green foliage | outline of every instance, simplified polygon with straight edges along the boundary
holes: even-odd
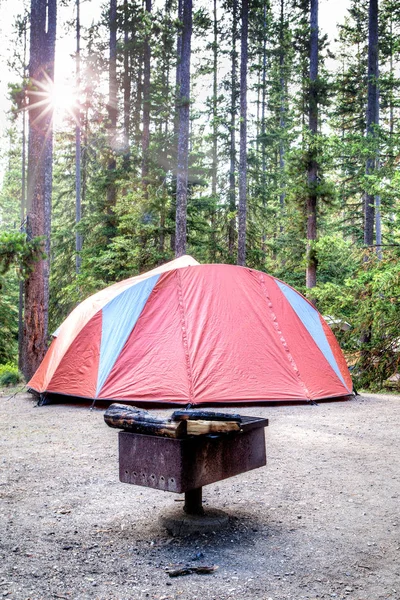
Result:
[[[365,136],[367,89],[368,0],[351,0],[349,12],[341,28],[334,72],[328,72],[326,58],[332,58],[325,37],[321,35],[319,74],[312,91],[316,92],[319,112],[319,133],[310,137],[308,127],[310,101],[309,56],[310,35],[309,0],[254,0],[250,5],[249,24],[247,218],[247,265],[271,273],[305,293],[305,268],[310,257],[317,263],[317,287],[312,292],[322,313],[351,324],[349,331],[334,330],[353,364],[356,380],[364,385],[377,385],[396,369],[398,320],[394,298],[398,298],[398,275],[395,252],[385,245],[382,262],[363,252],[363,192],[380,196],[384,244],[399,244],[400,151],[399,106],[400,19],[398,1],[380,1],[380,124],[371,136]],[[82,33],[81,83],[84,99],[81,106],[82,174],[82,221],[75,226],[75,120],[65,116],[54,140],[49,326],[52,331],[82,299],[110,283],[146,271],[174,257],[177,139],[176,38],[182,26],[177,17],[175,0],[157,4],[149,14],[140,0],[118,5],[117,29],[118,134],[110,141],[107,105],[108,65],[108,10],[105,6],[101,20]],[[189,187],[187,214],[188,236],[187,252],[201,262],[236,262],[239,150],[240,1],[234,20],[232,0],[217,3],[217,19],[215,23],[212,2],[195,11],[191,69]],[[14,361],[17,352],[18,280],[29,272],[33,261],[41,258],[41,240],[27,241],[23,233],[16,233],[23,219],[20,203],[25,196],[21,183],[21,111],[26,100],[22,53],[23,43],[14,57],[15,82],[8,87],[14,108],[13,121],[7,134],[7,168],[0,191],[0,245],[0,267],[2,292],[0,298],[0,362]],[[143,55],[147,36],[151,46],[150,145],[146,155],[148,169],[145,186],[142,177]],[[317,199],[317,240],[306,247],[306,202],[310,195]],[[75,234],[78,229],[83,238],[80,271],[76,272]],[[318,181],[310,188],[307,171],[312,161],[318,162]],[[365,162],[379,152],[379,168],[366,175]],[[115,205],[109,207],[107,191],[115,187]],[[23,36],[27,22],[22,20],[17,31]],[[109,172],[110,157],[115,158],[116,168]],[[129,106],[121,101],[128,90]]]
[[[25,233],[10,231],[0,232],[0,275],[4,275],[8,272],[12,265],[16,267],[21,277],[26,278],[32,272],[35,262],[36,262],[46,257],[43,251],[44,236],[38,237],[28,240]]]
[[[7,363],[5,364],[0,364],[0,386],[6,387],[11,386],[15,386],[23,380],[21,373],[19,371],[17,366],[11,363]]]
[[[354,367],[353,376],[357,387],[371,387],[382,386],[386,379],[398,371],[400,364],[400,312],[398,308],[400,301],[400,253],[395,251],[387,251],[383,260],[378,260],[374,254],[370,253],[367,258],[359,251],[352,251],[353,264],[359,266],[337,283],[330,281],[318,285],[313,291],[313,295],[317,300],[319,311],[350,324],[351,328],[346,331],[335,329],[335,333]]]
[[[0,278],[0,329],[1,333],[0,340],[0,364],[15,360],[17,356],[18,346],[18,282],[15,274],[11,271],[5,276]]]

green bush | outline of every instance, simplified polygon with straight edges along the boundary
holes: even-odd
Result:
[[[351,327],[348,331],[334,330],[339,342],[353,367],[352,376],[357,389],[380,390],[387,379],[396,375],[400,370],[400,313],[399,309],[400,293],[400,257],[398,247],[385,250],[383,257],[380,261],[372,251],[365,257],[369,260],[359,260],[357,269],[352,276],[339,283],[325,282],[312,289],[313,296],[317,299],[317,306],[322,314],[332,316],[350,323]]]
[[[22,377],[18,369],[18,367],[9,363],[4,365],[0,365],[0,386],[14,386],[22,381]]]

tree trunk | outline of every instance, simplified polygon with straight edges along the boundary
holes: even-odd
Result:
[[[375,197],[375,221],[376,243],[376,253],[379,260],[383,259],[382,258],[382,235],[381,212],[381,198],[378,193]],[[375,171],[379,171],[380,167],[379,149],[377,147],[375,157],[375,166],[374,164]],[[376,112],[376,124],[379,125],[379,89],[378,87],[376,98],[377,103]],[[377,76],[379,76],[379,66],[377,69]]]
[[[183,0],[178,0],[177,12],[177,16],[179,24],[177,29],[176,52],[176,75],[175,96],[176,100],[174,124],[174,139],[172,151],[172,157],[176,165],[177,163],[179,128],[179,103],[181,84],[181,72],[182,50],[182,38],[183,16]],[[174,168],[174,181],[173,196],[171,202],[170,219],[175,225],[171,231],[170,244],[171,250],[175,252],[176,248],[176,204],[177,174],[177,170]]]
[[[368,53],[368,96],[366,122],[366,135],[371,145],[376,133],[375,129],[378,123],[378,0],[370,0],[369,5],[369,30]],[[372,247],[374,239],[374,195],[366,192],[364,199],[364,244]],[[375,164],[375,153],[370,149],[371,153],[366,163],[366,176],[370,175],[374,172]]]
[[[78,225],[81,219],[81,124],[80,89],[80,0],[76,0],[76,7],[77,11],[76,22],[76,86],[78,93],[76,115],[75,140],[76,149],[75,162],[76,167],[75,172],[76,204],[76,226]],[[82,235],[76,230],[75,236],[76,256],[76,273],[80,273],[81,261],[80,253],[82,248]]]
[[[109,21],[110,44],[109,53],[109,92],[108,107],[109,122],[108,137],[109,155],[107,167],[108,171],[107,204],[107,213],[109,218],[108,227],[108,239],[110,240],[113,236],[113,232],[115,228],[115,217],[116,193],[115,176],[116,166],[115,149],[117,122],[117,71],[116,67],[117,45],[117,0],[110,0]]]
[[[279,151],[280,189],[281,187],[280,200],[281,220],[280,229],[281,233],[283,230],[283,226],[282,222],[283,218],[285,203],[284,173],[285,165],[285,153],[284,138],[286,114],[286,93],[287,86],[284,72],[285,58],[285,54],[284,39],[285,35],[284,26],[284,0],[281,0],[280,25],[280,52],[279,57],[280,79],[280,128]]]
[[[21,160],[21,193],[20,216],[20,231],[26,231],[25,221],[26,201],[26,110],[22,110],[22,138],[21,143],[22,147]],[[23,369],[23,350],[24,328],[24,281],[20,279],[19,286],[18,322],[18,366],[21,373]],[[27,47],[27,17],[25,17],[23,33],[24,37],[23,56],[23,79],[27,77],[27,63],[26,59]],[[25,95],[24,104],[24,108],[26,108],[26,97]]]
[[[218,83],[217,70],[218,72],[218,33],[217,10],[217,0],[214,0],[213,9],[213,96],[212,106],[213,118],[212,126],[213,130],[212,137],[212,157],[211,180],[211,184],[212,202],[210,219],[211,223],[210,240],[210,262],[216,262],[216,225],[215,220],[216,216],[217,194],[217,184],[218,168],[217,164],[218,152],[218,120],[217,105]]]
[[[137,70],[136,91],[136,96],[134,110],[132,120],[134,127],[134,136],[135,142],[139,147],[141,139],[140,125],[141,121],[142,98],[143,84],[143,55],[139,50],[138,60],[139,62]]]
[[[149,157],[150,131],[150,63],[151,59],[150,38],[148,28],[150,25],[146,23],[146,34],[144,46],[144,66],[143,89],[143,119],[142,142],[142,185],[146,199],[147,197],[148,176],[149,168]],[[150,20],[152,5],[151,0],[146,0],[146,12]]]
[[[187,207],[188,173],[189,135],[190,99],[190,69],[191,47],[192,21],[192,0],[184,0],[183,11],[182,48],[180,67],[181,78],[180,93],[179,116],[178,143],[177,170],[176,209],[176,228],[175,251],[176,258],[186,253],[187,229]]]
[[[317,89],[318,67],[318,0],[311,0],[310,11],[310,71],[309,94],[309,121],[310,141],[308,175],[308,195],[306,203],[307,229],[307,255],[306,286],[309,290],[316,286],[317,264],[314,243],[317,236],[317,196],[318,174],[318,165],[315,146],[312,139],[317,135],[318,129],[318,102]]]
[[[237,54],[236,49],[237,27],[237,0],[233,0],[232,5],[232,40],[231,63],[231,102],[230,111],[231,115],[230,126],[230,157],[229,180],[229,211],[231,214],[228,225],[228,251],[230,259],[233,263],[235,241],[236,219],[234,215],[236,210],[236,119],[237,85]]]
[[[239,204],[238,227],[238,256],[237,265],[245,266],[246,256],[246,226],[247,204],[247,77],[248,55],[248,0],[242,0],[241,19],[241,60],[240,83],[240,154],[239,177]]]
[[[124,70],[123,78],[124,100],[123,111],[124,121],[124,146],[123,167],[125,171],[128,171],[130,162],[130,107],[131,85],[131,78],[129,54],[129,44],[130,40],[129,35],[129,9],[128,0],[124,0],[124,48],[123,52]]]
[[[267,29],[267,24],[266,15],[267,5],[266,0],[264,0],[263,13],[263,35],[262,58],[262,88],[261,111],[261,152],[262,156],[261,165],[262,174],[261,185],[261,191],[263,211],[263,222],[262,245],[263,262],[265,263],[266,253],[266,225],[265,221],[266,197],[267,192],[266,187],[266,138],[265,140],[266,132],[265,114],[266,104],[266,85],[267,55],[266,51]]]
[[[47,349],[48,304],[49,296],[49,266],[52,178],[53,133],[52,126],[52,109],[50,104],[43,109],[43,105],[34,106],[42,101],[42,95],[33,89],[29,95],[28,181],[27,214],[27,233],[28,239],[38,236],[45,236],[45,250],[48,258],[39,261],[33,265],[33,271],[25,282],[25,307],[22,369],[26,379],[30,379],[38,367]],[[54,66],[56,27],[56,0],[31,0],[31,30],[29,76],[34,86],[40,91],[48,89],[50,81],[54,80]]]

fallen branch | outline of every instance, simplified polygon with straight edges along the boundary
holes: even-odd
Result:
[[[202,565],[202,566],[189,567],[166,568],[166,571],[170,577],[175,577],[187,575],[195,573],[200,574],[210,574],[216,571],[219,567],[215,565],[211,566]]]

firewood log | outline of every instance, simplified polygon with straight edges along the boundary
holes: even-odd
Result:
[[[240,424],[234,421],[218,421],[196,420],[186,420],[187,428],[187,435],[203,435],[211,433],[227,433],[240,431]]]
[[[238,414],[233,414],[217,412],[210,411],[194,410],[188,409],[190,410],[177,410],[173,412],[171,418],[173,421],[188,420],[220,421],[233,421],[239,423],[241,422],[241,416]]]
[[[173,422],[169,420],[156,418],[146,411],[140,410],[134,407],[118,404],[112,404],[106,411],[104,415],[104,419],[107,425],[114,428],[122,429],[126,431],[146,434],[160,436],[176,438],[185,436],[186,431],[186,422],[181,421]]]

